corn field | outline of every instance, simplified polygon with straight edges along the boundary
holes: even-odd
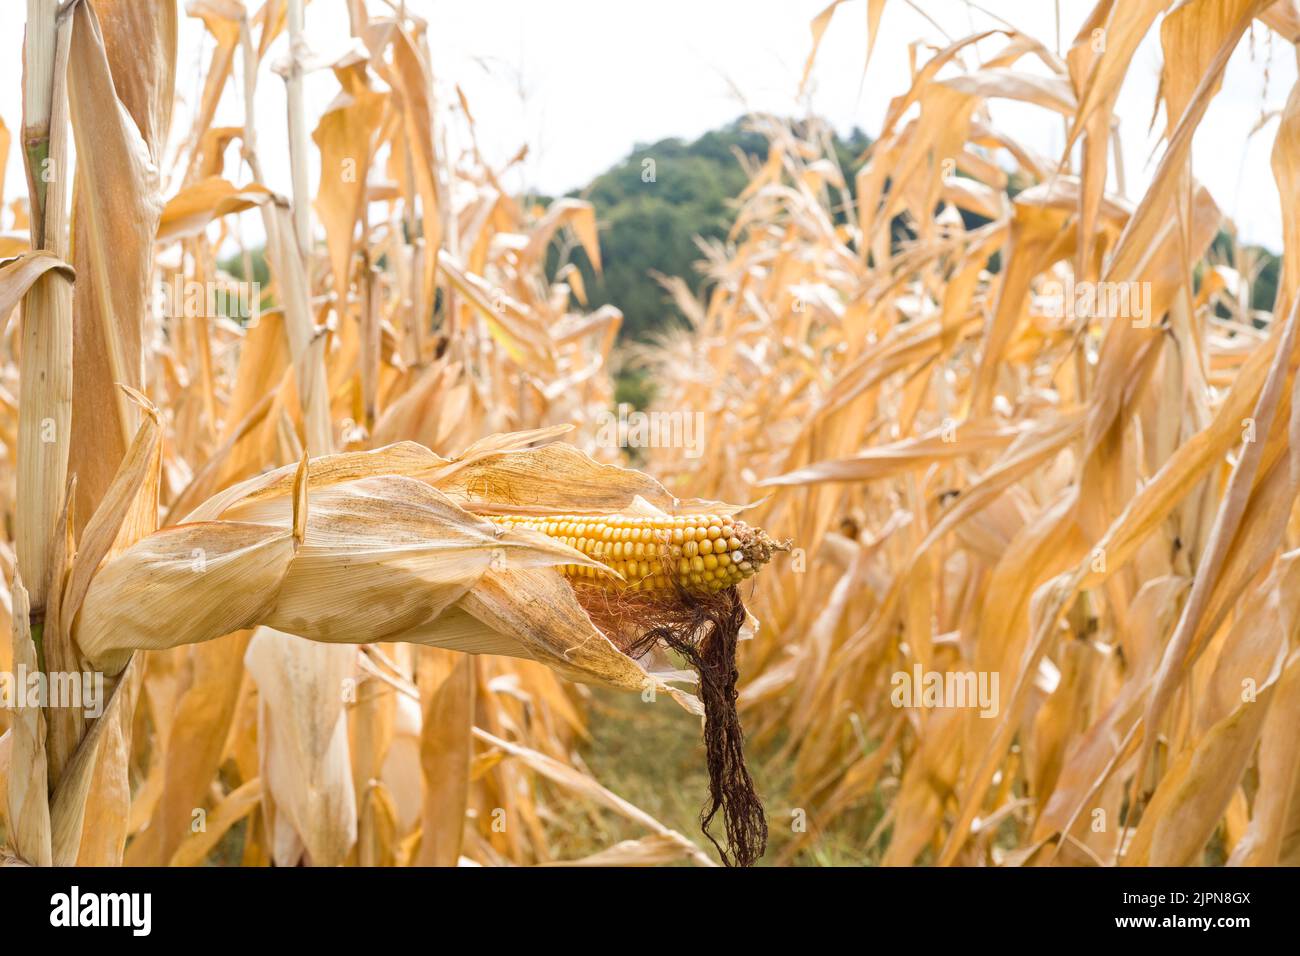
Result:
[[[420,4],[345,0],[353,43],[338,60],[320,60],[301,42],[305,19],[328,0],[27,0],[22,90],[12,92],[0,148],[21,150],[27,182],[0,181],[0,504],[1,674],[11,675],[0,721],[0,860],[26,866],[790,865],[812,862],[831,833],[885,866],[1300,864],[1300,341],[1300,87],[1268,125],[1284,238],[1276,302],[1254,302],[1258,263],[1215,238],[1234,227],[1193,172],[1190,149],[1235,50],[1255,41],[1300,43],[1295,0],[1100,0],[1062,51],[998,18],[945,45],[912,44],[910,86],[865,91],[890,103],[868,150],[845,166],[824,123],[753,114],[767,160],[750,163],[726,241],[700,244],[702,294],[674,275],[660,281],[689,323],[640,342],[619,341],[620,310],[589,307],[582,266],[601,272],[601,209],[578,197],[537,204],[509,189],[478,147],[479,116],[451,77],[436,77]],[[621,794],[588,765],[583,748],[603,722],[632,720],[593,688],[688,716],[703,829],[688,831]],[[1163,55],[1156,112],[1164,133],[1144,191],[1128,190],[1115,101],[1150,34]],[[649,416],[702,416],[706,440],[630,449],[604,436],[620,366],[640,368],[655,389]],[[896,0],[834,0],[798,42],[806,81],[826,32],[862,27],[867,56]],[[1041,155],[993,122],[997,101],[1013,101],[1066,131],[1062,155]],[[197,98],[181,94],[178,33],[183,18],[201,21],[206,41]],[[266,186],[258,132],[287,128],[291,191]],[[306,74],[332,74],[336,98],[314,112],[302,92]],[[101,691],[93,707],[60,705],[55,689],[72,682]],[[259,83],[283,84],[287,114],[259,110]],[[237,103],[243,124],[217,125],[221,103]]]

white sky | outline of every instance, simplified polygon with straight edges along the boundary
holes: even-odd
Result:
[[[933,23],[904,0],[888,0],[878,41],[864,80],[865,1],[851,0],[839,8],[822,44],[806,103],[795,98],[810,40],[809,22],[828,0],[658,0],[653,4],[603,0],[406,0],[407,6],[429,21],[434,67],[444,102],[454,102],[453,83],[463,88],[478,121],[481,145],[489,159],[501,163],[526,142],[531,147],[527,163],[507,184],[555,194],[581,186],[638,144],[672,136],[690,138],[733,119],[747,109],[802,115],[810,108],[844,130],[856,124],[875,136],[889,102],[907,87],[907,43],[920,38],[943,43],[941,28],[956,38],[996,22],[962,0],[915,0]],[[1263,111],[1280,109],[1297,75],[1293,47],[1258,24],[1238,50],[1194,143],[1192,166],[1246,240],[1280,248],[1279,202],[1268,162],[1277,120],[1250,136]],[[1147,135],[1162,56],[1154,31],[1138,52],[1118,104],[1130,196],[1136,196],[1154,170],[1155,135]],[[268,70],[287,45],[283,36],[273,48],[258,88],[259,147],[270,187],[289,189],[282,81]],[[0,117],[18,139],[23,5],[22,0],[0,0]],[[994,121],[1030,147],[1054,156],[1063,144],[1063,125],[1040,109],[999,101],[993,107]],[[1055,5],[1045,0],[986,0],[981,5],[1055,48]],[[345,0],[313,0],[306,13],[308,42],[318,54],[340,49],[348,40]],[[183,16],[178,89],[192,104],[211,45],[198,20]],[[307,91],[311,126],[337,90],[332,75],[309,76]],[[1068,45],[1092,4],[1086,0],[1062,0],[1061,42]],[[24,186],[16,141],[8,158],[5,198],[11,201]],[[243,108],[232,92],[223,102],[216,121],[238,125]],[[996,39],[980,48],[986,55],[998,48]]]

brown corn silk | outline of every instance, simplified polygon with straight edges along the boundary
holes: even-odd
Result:
[[[751,866],[765,851],[768,823],[745,762],[742,731],[737,710],[737,642],[747,617],[737,585],[754,575],[778,547],[765,533],[729,516],[702,514],[673,516],[561,515],[537,518],[506,516],[492,519],[505,527],[525,527],[553,537],[603,563],[617,578],[595,565],[561,565],[586,613],[615,644],[636,659],[663,645],[683,657],[697,673],[704,712],[704,736],[711,799],[700,816],[703,829],[728,864]],[[712,835],[708,827],[721,810],[725,826],[727,850]]]

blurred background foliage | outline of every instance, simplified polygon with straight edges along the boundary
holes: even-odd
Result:
[[[635,146],[625,158],[568,195],[592,201],[599,219],[603,273],[599,276],[565,231],[558,233],[548,253],[547,274],[553,276],[570,258],[581,270],[591,309],[611,303],[624,314],[620,340],[646,341],[665,328],[689,322],[654,275],[681,277],[698,298],[707,280],[699,266],[702,260],[701,243],[724,242],[735,217],[736,199],[750,179],[745,167],[763,163],[768,148],[765,136],[748,128],[743,117],[690,141],[675,137]],[[1256,245],[1237,250],[1234,236],[1221,230],[1213,245],[1213,255],[1225,262],[1252,263],[1251,308],[1270,310],[1276,294],[1280,260],[1274,252]],[[850,195],[855,195],[853,176],[872,140],[856,127],[846,135],[835,134],[832,143]],[[615,401],[645,408],[654,396],[644,372],[628,365],[617,374]],[[236,278],[268,281],[268,271],[260,249],[245,260],[235,256],[221,263]],[[910,237],[906,225],[897,221],[892,229],[899,242]],[[1013,197],[1024,185],[1013,175],[1006,190]],[[980,224],[977,216],[962,210],[968,229]],[[546,206],[556,197],[532,195],[530,200]],[[999,264],[996,256],[989,266],[995,272]]]

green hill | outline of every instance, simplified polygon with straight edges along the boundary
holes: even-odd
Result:
[[[676,137],[649,144],[638,144],[625,159],[593,180],[586,188],[570,193],[593,202],[600,225],[604,277],[595,277],[584,257],[579,256],[592,306],[614,303],[624,314],[623,336],[641,339],[672,321],[685,321],[651,273],[682,277],[698,295],[703,278],[695,266],[702,256],[694,238],[724,239],[734,219],[735,200],[748,181],[736,153],[743,153],[760,163],[767,155],[767,140],[760,134],[746,131],[740,119],[727,126],[707,133],[690,143]],[[846,167],[867,145],[866,135],[857,130],[835,145]]]

